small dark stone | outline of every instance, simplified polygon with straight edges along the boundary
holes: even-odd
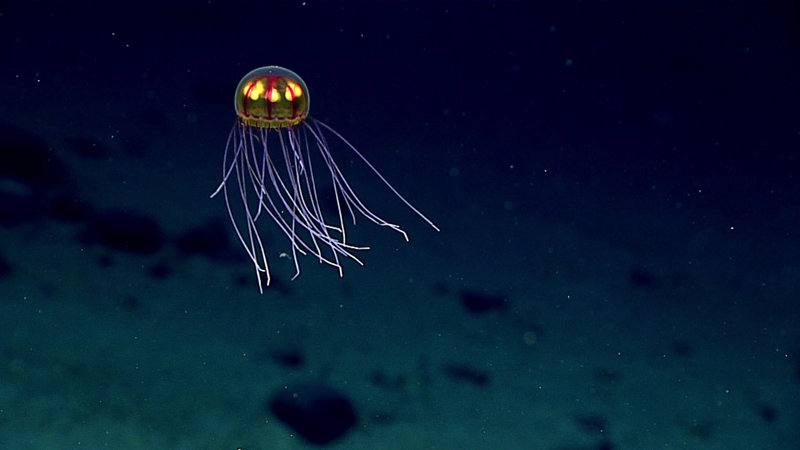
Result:
[[[221,220],[212,220],[207,223],[188,230],[179,236],[176,241],[176,245],[179,251],[186,255],[200,255],[212,259],[225,261],[231,259],[232,253],[227,237],[228,230],[226,225]]]
[[[694,351],[692,346],[688,342],[682,341],[677,341],[672,344],[672,350],[675,355],[682,357],[691,357]]]
[[[99,244],[110,249],[145,255],[157,252],[164,245],[164,237],[160,227],[153,219],[138,215],[120,211],[116,211],[95,215],[88,223],[84,235],[86,241]]]
[[[0,178],[0,225],[6,227],[12,227],[39,218],[41,211],[38,209],[39,201],[35,193],[25,185],[17,181]]]
[[[502,296],[497,296],[487,295],[469,291],[461,292],[461,297],[462,305],[470,312],[476,314],[480,314],[495,310],[502,311],[506,309],[507,305],[507,299]]]
[[[610,441],[601,441],[595,446],[594,450],[614,450],[615,448],[614,444]]]
[[[0,256],[0,279],[6,278],[7,277],[11,274],[12,270],[12,268],[9,262],[1,255]]]
[[[113,266],[114,262],[112,258],[110,256],[106,255],[101,255],[103,256],[98,257],[96,261],[96,262],[100,267],[107,268]]]
[[[576,422],[582,431],[591,434],[598,434],[606,432],[608,426],[606,418],[601,415],[588,414],[576,417]]]
[[[0,123],[0,177],[11,177],[33,186],[47,188],[56,186],[62,182],[65,177],[65,171],[64,166],[60,159],[47,147],[42,139],[10,126]]]
[[[759,414],[765,422],[769,423],[773,423],[777,418],[777,410],[770,405],[763,404],[758,405],[758,410]]]
[[[789,352],[789,360],[794,367],[794,374],[796,379],[800,382],[800,347]]]
[[[656,284],[656,279],[654,275],[649,271],[645,269],[641,268],[634,268],[629,271],[629,280],[632,285],[639,287],[652,287]]]
[[[156,263],[149,267],[148,272],[149,276],[155,279],[164,279],[168,277],[173,273],[173,269],[168,265],[164,263]]]
[[[321,384],[306,383],[295,385],[290,385],[276,393],[268,403],[268,410],[301,436],[311,443],[318,445],[325,445],[339,439],[355,425],[357,420],[355,411],[349,399],[335,390]]]
[[[370,374],[369,378],[373,385],[381,388],[393,390],[397,390],[405,388],[408,384],[407,377],[402,375],[390,376],[384,372],[375,370]]]
[[[61,222],[72,223],[85,221],[91,216],[92,212],[91,206],[76,198],[62,195],[51,200],[48,206],[48,213],[50,217]]]
[[[237,274],[234,278],[233,281],[236,285],[237,286],[241,287],[245,287],[249,286],[250,282],[252,282],[252,275],[248,274],[247,275],[243,274],[239,273],[241,274]]]
[[[444,373],[452,379],[458,382],[464,382],[478,386],[487,386],[491,378],[488,373],[462,364],[445,364],[443,367]]]
[[[713,420],[707,419],[702,420],[695,420],[687,425],[687,431],[689,435],[700,439],[705,440],[710,439],[712,435],[715,428],[715,424]]]
[[[301,351],[297,350],[279,350],[271,353],[272,359],[283,367],[292,368],[297,368],[302,367],[305,363],[304,357]]]

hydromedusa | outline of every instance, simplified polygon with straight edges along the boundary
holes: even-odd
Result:
[[[267,66],[253,70],[244,76],[236,88],[235,99],[236,120],[227,140],[223,160],[222,181],[210,197],[222,193],[231,223],[255,270],[260,292],[271,280],[267,254],[259,229],[265,220],[275,225],[290,242],[290,255],[295,267],[294,280],[300,273],[299,255],[312,255],[322,263],[335,267],[342,277],[342,261],[348,258],[363,266],[356,253],[370,248],[347,242],[346,222],[354,223],[358,214],[380,226],[387,227],[400,233],[407,242],[408,235],[401,227],[378,216],[362,202],[343,174],[331,153],[327,136],[332,136],[361,159],[395,196],[435,230],[440,229],[399,193],[376,168],[345,138],[329,126],[309,116],[309,90],[304,81],[293,71],[277,66]],[[320,191],[329,184],[332,188],[335,210],[322,204],[323,196]],[[231,205],[239,199],[241,208]]]

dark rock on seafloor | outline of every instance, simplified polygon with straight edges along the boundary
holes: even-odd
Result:
[[[464,364],[448,363],[443,366],[443,370],[446,375],[454,381],[466,383],[482,387],[488,385],[491,379],[488,372],[474,368]]]
[[[634,268],[629,271],[628,275],[628,279],[630,283],[634,286],[644,288],[652,288],[657,284],[657,280],[655,275],[650,271],[644,268]]]
[[[77,223],[86,221],[93,215],[93,207],[81,199],[74,196],[66,195],[58,195],[51,199],[47,206],[47,214],[53,219],[66,223]]]
[[[11,274],[12,270],[12,268],[9,262],[0,254],[0,279],[1,279],[5,278]]]
[[[305,358],[301,350],[293,349],[286,349],[282,350],[277,350],[270,353],[270,356],[273,361],[285,368],[294,369],[303,367],[305,363]]]
[[[461,293],[461,303],[468,311],[474,314],[481,314],[492,311],[502,311],[506,309],[508,304],[507,300],[504,296],[496,295],[489,295],[471,291],[465,291]]]
[[[31,187],[15,179],[0,177],[0,226],[10,228],[25,222],[37,219],[42,215],[39,206],[40,201],[39,196]]]
[[[156,221],[147,217],[121,211],[113,211],[95,215],[90,219],[82,236],[85,241],[99,244],[107,248],[132,253],[146,255],[156,253],[164,244],[165,239],[161,228]]]
[[[318,445],[326,445],[342,437],[355,425],[357,420],[355,411],[349,399],[337,391],[324,385],[315,383],[303,383],[287,386],[275,394],[268,402],[267,407],[278,418],[309,442]]]
[[[43,188],[50,188],[58,185],[64,180],[66,171],[64,165],[54,152],[38,137],[6,124],[0,123],[0,178],[10,178],[15,179],[32,187]]]
[[[207,257],[212,260],[225,261],[230,260],[234,254],[227,238],[228,234],[228,226],[220,220],[211,220],[209,222],[187,230],[178,237],[176,241],[176,245],[178,250],[185,255],[198,255]]]

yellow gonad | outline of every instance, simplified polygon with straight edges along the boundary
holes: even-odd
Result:
[[[356,212],[378,225],[388,227],[398,232],[408,241],[408,236],[398,225],[388,222],[375,214],[361,201],[345,178],[331,154],[325,134],[330,133],[362,160],[383,183],[408,207],[438,232],[438,227],[403,197],[355,147],[329,126],[308,116],[310,101],[307,85],[295,72],[278,66],[266,66],[251,71],[240,81],[235,94],[236,121],[228,138],[224,155],[222,181],[211,197],[224,192],[226,208],[237,235],[255,268],[260,292],[263,292],[262,274],[268,286],[270,281],[267,253],[257,225],[265,214],[289,240],[296,278],[300,273],[298,254],[311,254],[321,262],[336,267],[342,277],[341,258],[349,258],[362,265],[353,252],[370,248],[347,243],[344,217],[349,215],[355,223]],[[330,182],[336,207],[335,212],[321,203],[322,178]],[[241,209],[231,203],[231,194],[241,198]],[[322,161],[315,175],[313,161]]]

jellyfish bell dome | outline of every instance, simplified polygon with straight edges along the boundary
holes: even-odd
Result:
[[[288,69],[275,65],[257,68],[251,71],[243,77],[236,88],[235,99],[235,109],[238,115],[246,124],[261,128],[282,128],[296,125],[302,122],[308,115],[310,105],[307,85],[299,75]]]

